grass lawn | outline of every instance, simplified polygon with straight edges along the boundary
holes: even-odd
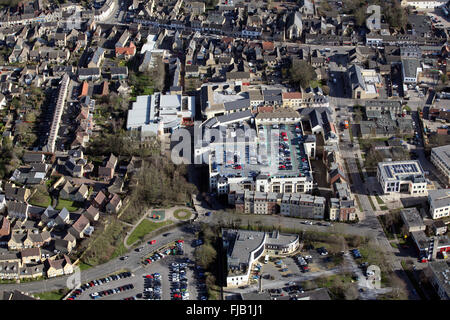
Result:
[[[384,206],[380,206],[380,209],[383,210],[388,210],[388,207]]]
[[[373,196],[368,195],[368,198],[370,203],[373,210],[376,211],[376,208],[373,202],[372,197]]]
[[[46,208],[47,207],[52,204],[52,200],[50,196],[41,197],[37,198],[33,196],[29,201],[30,204],[35,206],[44,207]]]
[[[36,297],[38,297],[42,300],[60,300],[67,294],[67,290],[66,289],[62,291],[60,290],[53,291],[40,293],[36,293],[32,294]]]
[[[80,258],[82,262],[89,266],[95,266],[106,262],[110,260],[115,251],[122,245],[126,234],[130,227],[126,226],[121,222],[116,220],[108,224],[105,229],[98,233],[91,241],[87,250],[84,251],[81,258]]]
[[[375,195],[375,197],[377,201],[377,203],[381,205],[381,204],[385,204],[383,200],[377,195]]]
[[[78,266],[80,269],[80,271],[83,271],[88,269],[92,267],[92,266],[83,262],[80,262]]]
[[[81,206],[79,203],[72,201],[59,198],[58,201],[58,203],[55,209],[57,210],[61,210],[65,207],[69,212],[72,212],[78,210]]]
[[[185,209],[178,209],[174,211],[174,217],[180,220],[188,220],[192,215],[192,214],[189,210]]]
[[[113,259],[117,257],[121,256],[127,252],[127,250],[123,242],[118,246],[117,246],[111,257],[111,259]]]
[[[359,198],[356,194],[355,197],[358,207],[361,212],[363,211],[363,209],[360,203],[360,202]]]
[[[331,294],[333,299],[342,300],[346,299],[345,292],[351,287],[355,286],[352,281],[351,274],[339,274],[326,277],[321,277],[313,280],[317,287],[322,288],[327,288]]]
[[[162,222],[157,223],[144,219],[135,229],[132,233],[128,238],[127,241],[127,245],[131,245],[136,242],[136,241],[141,240],[149,233],[159,228],[173,223],[173,222],[169,220]]]
[[[355,159],[358,170],[360,177],[361,181],[364,182],[365,182],[364,174],[363,174],[359,159]]]
[[[350,124],[348,130],[351,143],[355,142],[354,141],[353,133],[352,132],[351,126]]]

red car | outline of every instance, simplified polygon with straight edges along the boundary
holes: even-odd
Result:
[[[241,165],[237,165],[233,168],[236,169],[242,169],[242,166]]]
[[[153,240],[149,241],[149,244],[151,245],[156,243],[156,240]]]
[[[180,240],[182,239],[175,241],[178,243],[184,243],[184,240]]]
[[[153,279],[153,276],[151,275],[146,275],[143,277]]]

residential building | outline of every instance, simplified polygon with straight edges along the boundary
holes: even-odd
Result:
[[[4,190],[6,199],[21,202],[26,202],[30,196],[32,194],[31,193],[30,189],[25,188],[17,187],[13,184],[6,182],[5,185]]]
[[[434,148],[432,148],[431,153],[431,161],[433,164],[439,171],[442,175],[442,179],[450,186],[450,145],[445,145],[447,146],[442,146]]]
[[[402,79],[404,84],[416,84],[420,72],[422,72],[422,68],[420,64],[420,60],[419,59],[409,58],[404,58],[401,60],[402,64]]]
[[[9,220],[5,217],[4,216],[0,216],[0,238],[11,235],[10,234],[10,224]]]
[[[48,278],[52,278],[58,276],[66,275],[74,273],[73,272],[73,267],[70,260],[65,254],[62,259],[48,259],[46,260],[47,270],[47,276]]]
[[[100,79],[101,74],[100,69],[101,68],[95,67],[91,68],[78,68],[78,77],[79,81],[88,80],[96,80]]]
[[[441,300],[450,300],[450,281],[449,283],[450,275],[450,261],[433,261],[428,263],[428,266],[426,270],[426,274],[427,274],[431,284],[432,284]]]
[[[408,231],[408,232],[425,231],[426,227],[426,226],[423,222],[422,216],[420,214],[417,208],[413,207],[414,208],[405,208],[400,211],[400,215]]]
[[[307,194],[303,194],[293,193],[291,194],[284,194],[281,201],[280,210],[280,214],[282,215],[301,218],[308,219],[324,219],[325,209],[325,198],[318,196],[314,196]]]
[[[80,215],[79,217],[73,224],[69,229],[70,234],[74,236],[77,240],[78,239],[84,238],[84,232],[85,232],[88,227],[89,229],[90,223],[89,221],[84,215]]]
[[[117,157],[112,154],[111,154],[108,160],[105,165],[106,166],[100,166],[98,169],[98,175],[99,177],[107,180],[111,180],[113,178],[115,171],[116,166],[118,161]]]
[[[329,219],[333,221],[354,221],[356,218],[356,210],[355,201],[352,197],[351,191],[349,185],[344,181],[338,180],[342,182],[336,182],[332,184],[334,193],[334,197],[330,198],[329,211]]]
[[[434,233],[436,236],[443,235],[447,232],[448,229],[446,224],[445,224],[443,220],[436,220],[438,221],[434,221],[432,225],[432,229]]]
[[[302,105],[303,101],[301,92],[283,92],[282,95],[283,107],[295,109],[299,109]]]
[[[118,213],[122,205],[122,201],[119,195],[117,194],[111,194],[105,207],[106,211],[109,213],[114,213],[114,214]]]
[[[26,248],[28,249],[24,249],[20,252],[22,261],[22,265],[34,263],[39,263],[41,260],[41,252],[40,248]]]
[[[430,207],[430,214],[433,219],[437,219],[450,216],[450,189],[439,189],[435,190],[428,190],[428,200]]]
[[[96,68],[100,67],[101,64],[104,59],[105,53],[105,49],[101,47],[98,47],[94,53],[89,63],[88,64],[88,68]]]
[[[28,219],[28,215],[29,207],[28,203],[19,202],[11,201],[7,201],[6,208],[7,206],[7,215],[9,219],[17,219],[23,221],[27,220]]]

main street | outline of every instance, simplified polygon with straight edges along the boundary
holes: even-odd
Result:
[[[419,300],[419,298],[412,285],[409,279],[406,275],[401,264],[401,259],[396,255],[399,253],[398,249],[394,249],[390,244],[376,215],[376,212],[374,212],[368,198],[367,191],[370,186],[365,184],[361,179],[356,161],[359,161],[358,154],[359,144],[357,143],[350,144],[350,140],[344,139],[340,145],[341,157],[346,160],[348,167],[347,175],[351,177],[353,189],[353,193],[357,195],[364,213],[364,219],[357,226],[379,230],[378,236],[374,238],[385,253],[385,256],[388,260],[393,272],[396,272],[406,285],[409,293],[409,299]],[[353,148],[349,146],[353,144]]]

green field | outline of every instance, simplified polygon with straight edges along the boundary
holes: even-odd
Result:
[[[371,196],[369,195],[368,194],[368,199],[371,205],[372,209],[372,210],[376,211],[376,208],[374,204]]]
[[[72,201],[59,198],[58,201],[58,203],[55,209],[57,210],[61,210],[65,207],[69,212],[72,212],[78,210],[81,206],[79,203]]]
[[[80,269],[80,271],[83,271],[88,269],[92,267],[92,266],[83,262],[81,262],[81,264],[80,262],[78,266]]]
[[[381,205],[382,204],[384,204],[384,202],[377,194],[375,197],[377,201],[377,203]]]
[[[135,229],[131,234],[127,240],[127,245],[131,245],[136,242],[136,241],[141,240],[149,233],[157,229],[162,227],[174,223],[170,220],[166,221],[157,223],[144,219]]]
[[[29,201],[30,204],[35,206],[44,207],[46,208],[47,207],[52,204],[52,200],[50,196],[43,197],[37,198],[33,196]]]
[[[36,293],[32,294],[36,297],[38,297],[42,300],[61,300],[67,292],[66,291],[68,290],[62,290],[64,291],[58,290],[57,291],[53,291],[40,293]]]
[[[174,217],[180,220],[188,220],[192,215],[192,214],[189,210],[185,209],[178,209],[174,211]]]

